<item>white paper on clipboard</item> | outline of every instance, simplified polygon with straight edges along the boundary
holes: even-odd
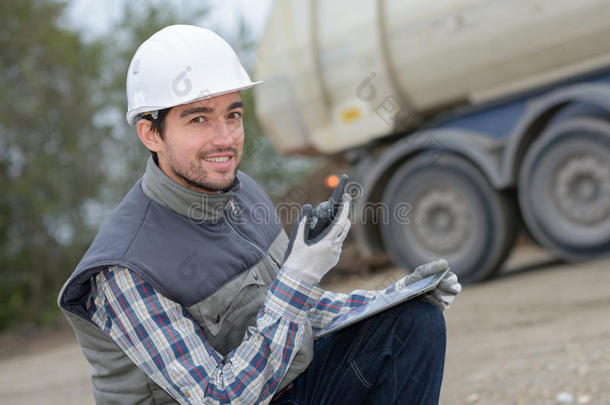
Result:
[[[406,301],[433,290],[443,278],[450,269],[447,269],[442,272],[431,275],[423,279],[408,285],[402,289],[382,296],[378,296],[372,301],[337,317],[328,327],[323,330],[314,333],[314,339],[317,339],[353,324],[385,310]]]

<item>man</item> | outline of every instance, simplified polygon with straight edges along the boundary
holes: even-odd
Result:
[[[313,333],[323,329],[336,317],[389,291],[448,267],[444,261],[427,264],[384,291],[354,291],[350,296],[321,290],[317,282],[337,263],[349,226],[349,194],[343,194],[337,213],[319,235],[309,238],[312,207],[304,206],[289,241],[266,194],[250,177],[238,170],[244,139],[242,120],[243,106],[239,91],[260,83],[251,81],[230,46],[213,32],[195,26],[175,25],[159,31],[142,44],[133,57],[127,76],[128,122],[136,127],[140,139],[152,154],[144,174],[105,223],[59,295],[59,304],[75,331],[76,337],[93,369],[92,386],[97,404],[232,403],[379,403],[437,403],[444,361],[445,328],[441,310],[449,305],[461,288],[452,272],[426,300],[415,300],[313,342]],[[261,222],[261,210],[271,215]]]

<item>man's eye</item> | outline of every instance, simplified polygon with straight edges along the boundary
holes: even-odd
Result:
[[[206,118],[202,116],[199,116],[194,118],[190,121],[193,123],[202,123],[206,122]]]
[[[235,111],[237,112],[232,112],[229,114],[229,118],[234,119],[241,119],[243,113]]]

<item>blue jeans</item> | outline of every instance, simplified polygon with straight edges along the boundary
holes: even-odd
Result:
[[[335,333],[326,336],[314,342],[314,357],[309,367],[281,392],[274,397],[273,404],[313,404],[318,405],[357,404],[438,404],[444,366],[446,335],[444,318],[441,312],[429,303],[418,299],[408,301]]]

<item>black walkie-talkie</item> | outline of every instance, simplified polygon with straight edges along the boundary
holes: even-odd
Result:
[[[313,209],[313,215],[307,239],[313,239],[323,231],[334,219],[342,199],[349,176],[346,173],[342,174],[338,184],[335,188],[329,200],[325,201],[321,203]]]

